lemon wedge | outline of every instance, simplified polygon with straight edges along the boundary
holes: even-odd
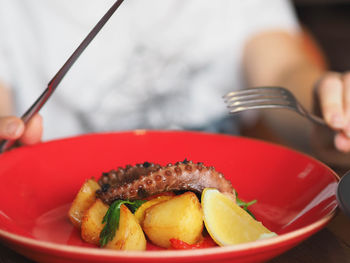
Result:
[[[205,188],[203,192],[202,191],[201,201],[204,217],[204,223],[209,234],[216,243],[221,246],[231,245],[254,241],[274,236],[276,236],[276,234],[267,229],[262,223],[252,218],[244,209],[239,206],[231,199],[217,190],[212,188]]]

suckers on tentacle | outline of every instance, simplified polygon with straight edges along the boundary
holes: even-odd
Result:
[[[176,191],[187,190],[201,193],[203,189],[208,187],[215,188],[235,200],[235,192],[230,182],[224,178],[223,174],[215,170],[214,167],[207,167],[200,163],[195,163],[186,160],[165,166],[146,162],[142,164],[137,164],[133,166],[128,165],[124,168],[120,168],[103,174],[99,181],[101,189],[96,192],[98,198],[108,204],[118,199],[127,199],[131,200],[140,199],[156,194],[169,191]]]

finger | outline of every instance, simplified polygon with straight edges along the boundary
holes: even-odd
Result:
[[[24,130],[24,125],[23,121],[19,118],[14,116],[9,116],[7,117],[1,117],[0,120],[0,139],[10,139],[12,140],[17,139],[23,134]]]
[[[318,86],[317,90],[320,102],[321,111],[324,118],[328,125],[335,129],[340,129],[344,127],[345,123],[345,118],[343,110],[343,84],[339,74],[335,73],[329,73],[321,80]]]
[[[340,151],[346,153],[346,152],[350,152],[350,140],[346,135],[342,133],[337,133],[334,139],[334,141],[335,147]]]
[[[38,114],[34,115],[31,120],[27,123],[25,131],[20,140],[23,144],[31,145],[37,143],[41,141],[43,130],[42,117]]]
[[[342,80],[343,78],[344,95],[343,99],[345,116],[345,126],[344,131],[349,138],[350,136],[350,72],[348,72],[344,74]]]

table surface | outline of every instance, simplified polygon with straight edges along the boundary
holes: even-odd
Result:
[[[269,262],[272,263],[339,263],[350,263],[350,219],[341,212],[339,211],[333,220],[325,228],[297,246]],[[27,259],[13,251],[0,244],[0,263],[32,263],[33,261]]]

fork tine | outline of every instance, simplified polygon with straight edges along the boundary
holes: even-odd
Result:
[[[225,100],[225,103],[228,103],[236,101],[241,101],[259,99],[279,99],[286,100],[287,98],[287,96],[283,94],[279,93],[271,93],[266,92],[262,93],[257,93],[245,95],[246,94],[237,94],[233,96],[229,97]]]
[[[230,92],[224,96],[225,102],[230,110],[230,113],[235,113],[247,110],[255,109],[270,108],[283,108],[292,110],[296,111],[296,102],[294,96],[289,94],[288,90],[280,87],[257,87],[244,90]]]
[[[273,93],[282,93],[286,90],[280,87],[272,87],[266,86],[268,87],[255,87],[247,89],[239,90],[230,92],[223,96],[224,99],[231,98],[229,97],[240,95],[246,95],[264,93],[268,93],[266,92]]]
[[[258,97],[257,98],[240,100],[232,101],[227,102],[228,106],[229,107],[233,107],[242,105],[246,105],[248,107],[249,105],[262,104],[260,105],[269,104],[274,104],[283,106],[286,105],[291,105],[292,103],[292,102],[285,99],[286,98],[276,97],[275,98],[269,97],[264,98]]]
[[[228,109],[230,109],[230,113],[232,114],[248,110],[268,108],[282,108],[291,110],[305,117],[309,120],[314,122],[320,125],[328,126],[322,119],[310,113],[306,110],[303,107],[298,101],[296,97],[288,90],[284,88],[280,87],[257,87],[244,90],[230,92],[223,96]]]
[[[232,114],[248,110],[263,109],[274,108],[278,108],[289,109],[295,111],[295,108],[290,105],[285,105],[279,104],[275,103],[277,104],[256,104],[241,106],[243,105],[237,106],[229,106],[227,107],[231,110],[228,112]]]

